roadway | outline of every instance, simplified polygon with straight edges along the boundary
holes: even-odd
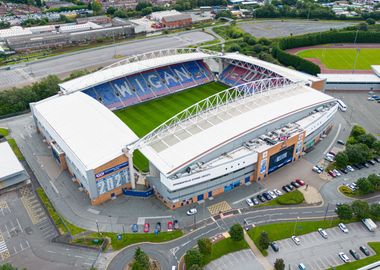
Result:
[[[14,87],[26,85],[39,80],[49,75],[56,75],[63,77],[76,70],[91,69],[99,67],[103,67],[121,60],[120,56],[127,56],[163,49],[184,47],[209,41],[214,39],[213,35],[200,31],[190,31],[169,35],[147,38],[139,40],[126,42],[90,49],[65,54],[14,66],[10,66],[12,69],[0,68],[0,90],[8,89]]]

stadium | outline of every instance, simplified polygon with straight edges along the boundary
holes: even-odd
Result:
[[[183,49],[169,49],[132,56],[96,72],[60,84],[60,94],[30,105],[37,129],[47,144],[59,167],[68,171],[81,190],[87,193],[92,204],[96,205],[122,194],[146,196],[152,193],[171,209],[213,197],[249,182],[264,180],[267,175],[289,163],[298,160],[331,130],[333,118],[338,108],[336,99],[323,93],[325,80],[238,53],[222,53],[205,50],[187,48]]]

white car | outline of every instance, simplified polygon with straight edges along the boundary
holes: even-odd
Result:
[[[341,176],[341,173],[336,169],[333,170],[333,171],[338,177]]]
[[[296,245],[300,245],[300,239],[298,237],[294,236],[291,237],[291,238],[295,243]]]
[[[338,254],[341,259],[346,263],[348,263],[350,260],[346,254],[342,252],[339,252]]]
[[[197,209],[196,208],[192,208],[190,209],[185,213],[189,216],[197,214]]]
[[[254,204],[251,199],[247,198],[249,199],[246,199],[246,203],[249,204],[247,205],[251,207],[255,205]]]
[[[313,171],[319,174],[322,173],[322,169],[321,171],[320,168],[316,166],[315,165],[312,169]]]
[[[368,97],[368,98],[369,101],[373,101],[375,99],[371,97]]]
[[[330,162],[333,162],[334,160],[331,156],[327,156],[327,154],[324,159]]]
[[[328,237],[327,233],[326,232],[326,231],[321,228],[319,228],[318,231],[323,238],[327,239]]]
[[[345,168],[348,168],[346,169],[352,172],[355,171],[353,167],[349,165]]]
[[[283,194],[280,190],[276,189],[273,190],[273,191],[277,196],[281,196]]]
[[[338,227],[343,231],[341,232],[348,233],[349,232],[346,226],[344,225],[346,224],[340,223],[339,222]]]
[[[268,191],[267,193],[274,199],[278,196],[272,191]]]

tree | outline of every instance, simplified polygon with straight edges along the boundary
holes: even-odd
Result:
[[[135,252],[134,258],[135,260],[132,266],[132,270],[148,269],[150,268],[150,261],[148,255],[139,247],[138,247]]]
[[[237,43],[233,43],[231,44],[227,47],[227,51],[230,52],[239,52],[241,49],[240,45]]]
[[[359,23],[357,27],[358,30],[363,31],[367,31],[368,29],[368,24],[364,22],[360,23]]]
[[[352,137],[357,138],[358,136],[366,134],[366,130],[362,127],[358,125],[354,125],[351,131],[350,136],[354,136]]]
[[[375,203],[371,205],[370,208],[370,213],[373,217],[377,219],[380,218],[380,205],[379,203]]]
[[[264,250],[268,249],[270,241],[267,232],[263,231],[264,232],[261,232],[259,239],[259,245],[260,249]]]
[[[274,264],[274,269],[277,270],[284,270],[285,268],[284,260],[280,258],[281,259],[276,259],[275,263]]]
[[[202,255],[210,255],[212,251],[212,244],[209,238],[203,238],[198,240],[198,246],[199,250]]]
[[[357,217],[361,219],[366,218],[368,218],[370,215],[369,207],[368,202],[364,201],[356,200],[358,201],[354,201],[351,206],[353,212]]]
[[[347,146],[345,151],[348,157],[350,163],[354,163],[354,164],[358,163],[362,163],[369,159],[371,154],[367,145],[360,143],[356,143],[358,144],[348,145]]]
[[[95,16],[96,15],[102,14],[103,10],[103,7],[100,1],[98,0],[93,0],[92,3],[92,10]]]
[[[111,6],[109,8],[108,6],[106,13],[110,15],[114,15],[114,14],[116,10],[116,8]]]
[[[348,165],[349,161],[349,159],[346,153],[344,151],[342,152],[338,152],[335,157],[336,164],[338,168],[344,168]]]
[[[369,193],[374,192],[374,188],[371,182],[366,178],[359,178],[356,183],[358,187],[359,191],[360,191],[364,194],[368,194]]]
[[[367,179],[372,185],[375,191],[376,190],[380,190],[380,177],[375,174],[372,174],[368,176]]]
[[[380,154],[380,140],[377,140],[377,141],[373,143],[372,148],[377,154]]]
[[[255,53],[259,54],[263,49],[263,46],[261,44],[257,44],[253,46],[252,49]]]
[[[153,5],[148,2],[142,1],[143,2],[138,2],[138,4],[137,4],[135,9],[138,11],[141,11],[145,8],[150,7]]]
[[[152,13],[153,11],[152,7],[147,7],[143,9],[142,8],[141,13],[144,17],[145,16]]]
[[[352,214],[353,216],[352,210],[350,206],[351,205],[346,204],[342,204],[337,207],[337,214],[339,218],[340,219],[344,220],[348,220],[352,219]]]
[[[232,14],[230,10],[220,10],[222,11],[218,11],[215,17],[215,19],[226,17],[224,18],[232,18]]]
[[[267,46],[271,44],[271,41],[268,39],[263,37],[259,39],[258,42],[259,43],[263,45]]]
[[[357,142],[362,143],[366,145],[370,148],[372,148],[373,144],[378,140],[371,134],[367,133],[368,134],[363,134],[357,137],[356,140]]]
[[[369,17],[366,21],[367,24],[370,25],[374,25],[376,22],[374,19],[370,18]]]
[[[239,224],[235,224],[230,228],[229,233],[230,235],[232,240],[237,241],[239,241],[243,240],[244,236],[244,234],[242,226]]]
[[[196,264],[192,265],[189,269],[190,270],[202,270],[202,267]]]
[[[202,257],[202,256],[199,251],[195,249],[190,249],[192,250],[188,250],[185,255],[185,260],[186,268],[190,268],[194,265],[201,265]]]

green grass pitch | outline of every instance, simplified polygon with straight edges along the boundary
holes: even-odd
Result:
[[[315,58],[319,59],[324,66],[329,69],[346,70],[352,70],[354,66],[355,59],[357,54],[357,49],[353,48],[317,48],[315,49],[309,49],[302,51],[298,52],[297,55],[303,58]],[[372,65],[380,63],[380,49],[372,48],[361,48],[359,52],[355,69],[360,70],[370,70]]]
[[[212,82],[207,84],[189,89],[184,91],[147,102],[119,110],[114,112],[117,116],[133,130],[138,137],[142,137],[176,114],[190,106],[210,96],[228,88],[227,86],[217,82]],[[133,160],[136,167],[143,171],[148,171],[148,160],[139,151],[135,151]]]

